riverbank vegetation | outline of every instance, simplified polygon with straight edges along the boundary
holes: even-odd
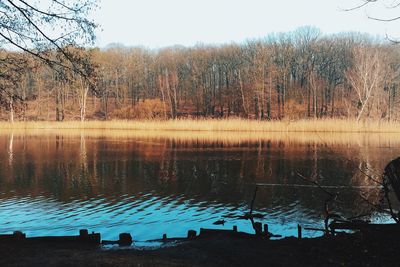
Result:
[[[138,119],[156,120],[153,124],[190,128],[229,128],[226,130],[238,130],[239,126],[251,124],[251,128],[273,128],[286,129],[287,121],[300,120],[294,129],[303,128],[305,119],[314,119],[310,124],[328,123],[322,129],[332,131],[341,127],[349,131],[360,131],[364,124],[354,124],[349,121],[373,120],[379,125],[398,120],[400,115],[398,95],[399,91],[400,51],[398,46],[360,34],[323,35],[317,28],[303,27],[293,32],[269,35],[265,38],[238,44],[214,45],[199,45],[189,48],[178,46],[154,50],[142,48],[131,48],[115,45],[105,49],[81,49],[69,47],[68,52],[84,60],[86,79],[75,73],[73,64],[69,69],[51,67],[24,53],[1,51],[0,57],[10,64],[4,66],[6,75],[1,81],[2,85],[0,116],[1,120],[18,121],[125,120]],[[269,125],[256,122],[226,121],[219,126],[209,121],[201,123],[195,121],[199,118],[232,118],[230,117],[261,120],[274,120]],[[173,122],[157,122],[173,118],[191,118],[196,120]],[[24,59],[23,68],[11,68],[18,57]],[[131,128],[138,123],[124,123],[121,127]],[[56,58],[58,53],[49,51],[50,55]],[[337,125],[334,119],[341,119],[341,126]],[[90,127],[98,122],[84,125]]]
[[[221,119],[210,119],[186,119],[164,120],[121,120],[99,121],[65,121],[61,122],[49,121],[23,121],[11,123],[9,122],[0,122],[0,129],[19,130],[39,130],[43,129],[82,130],[127,130],[169,132],[167,131],[182,132],[192,131],[201,132],[221,132],[225,134],[232,133],[254,133],[258,134],[269,133],[279,133],[283,132],[292,133],[388,133],[400,133],[400,123],[396,122],[380,121],[371,120],[357,123],[351,119],[314,119],[308,120],[304,119],[300,120],[275,120],[267,121],[237,118]]]

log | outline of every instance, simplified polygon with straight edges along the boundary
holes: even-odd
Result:
[[[26,234],[19,231],[15,231],[15,232],[12,233],[14,234],[6,235],[0,235],[0,240],[16,241],[25,240],[26,238]]]
[[[329,227],[333,230],[357,230],[367,234],[373,233],[374,234],[395,235],[399,235],[400,233],[400,225],[398,224],[372,224],[366,223],[340,222],[332,222]]]
[[[208,236],[212,236],[224,234],[222,235],[231,235],[236,233],[238,232],[233,229],[232,230],[228,229],[214,229],[200,228],[200,231],[199,236],[203,237]]]
[[[99,245],[100,243],[101,238],[99,233],[95,233],[93,234],[87,234],[89,235],[83,237],[81,236],[53,236],[39,237],[27,238],[27,241],[32,241],[50,243],[66,244],[87,245]]]

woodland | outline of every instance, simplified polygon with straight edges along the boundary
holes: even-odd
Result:
[[[285,120],[343,118],[358,121],[367,120],[391,122],[399,120],[398,95],[400,51],[396,41],[359,33],[323,34],[317,27],[303,26],[292,32],[269,34],[263,38],[217,45],[198,44],[192,47],[175,46],[158,49],[149,49],[142,47],[127,47],[116,43],[103,48],[95,48],[96,29],[99,25],[87,17],[98,8],[98,2],[94,0],[79,1],[53,0],[38,5],[24,0],[9,0],[0,2],[0,121],[74,121],[97,120],[159,120],[181,118],[242,118],[260,120]],[[366,0],[348,11],[373,6],[382,2]],[[369,17],[376,20],[393,21],[399,18],[390,19]],[[385,8],[396,9],[396,4]]]
[[[80,75],[71,63],[68,67],[51,66],[29,53],[2,50],[0,55],[3,77],[0,81],[2,89],[2,119],[7,120],[78,120],[93,119],[97,120],[118,119],[162,119],[184,117],[208,117],[217,118],[238,117],[265,120],[320,118],[350,118],[358,121],[366,119],[393,121],[399,119],[398,96],[400,49],[393,43],[357,33],[347,33],[335,35],[323,35],[317,28],[305,26],[289,33],[271,34],[261,39],[215,46],[199,44],[193,47],[176,46],[154,50],[138,47],[131,48],[116,44],[104,49],[67,47],[68,54],[79,59],[84,75]],[[57,60],[60,52],[48,50],[49,58]]]

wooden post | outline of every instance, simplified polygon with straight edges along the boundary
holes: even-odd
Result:
[[[79,234],[81,237],[88,236],[88,230],[86,229],[80,229],[79,232]]]
[[[269,228],[268,224],[264,224],[264,233],[268,234],[269,230]]]
[[[256,222],[255,224],[254,222],[254,227],[255,233],[256,235],[260,235],[262,232],[262,224],[260,222]]]
[[[194,230],[189,230],[187,236],[187,238],[191,239],[196,237],[196,231]]]
[[[132,236],[128,233],[122,233],[119,235],[119,239],[118,244],[121,246],[130,246],[132,243]]]
[[[334,228],[331,228],[330,234],[333,236],[335,236],[336,233]]]
[[[301,225],[298,224],[297,229],[298,227],[298,239],[302,239],[302,229]]]
[[[13,234],[13,239],[16,240],[22,240],[26,238],[26,234],[20,231],[14,231]]]
[[[268,224],[264,224],[264,234],[267,239],[270,239],[269,228]]]

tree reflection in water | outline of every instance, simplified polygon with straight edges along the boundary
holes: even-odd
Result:
[[[377,212],[371,212],[371,206],[360,198],[360,193],[372,203],[379,203],[382,198],[381,189],[370,179],[366,178],[363,172],[379,178],[385,165],[400,154],[400,139],[394,136],[384,137],[379,136],[337,137],[310,139],[297,135],[284,135],[236,139],[230,143],[228,139],[184,138],[121,134],[117,135],[88,132],[66,133],[8,133],[0,135],[0,144],[8,153],[0,154],[0,217],[5,218],[2,231],[23,229],[32,235],[48,233],[59,234],[73,233],[80,227],[95,228],[107,236],[113,237],[114,231],[131,230],[144,239],[160,237],[164,233],[182,235],[189,229],[210,226],[217,219],[224,218],[227,227],[238,225],[243,230],[252,231],[249,222],[238,222],[237,217],[245,213],[251,200],[255,185],[259,186],[255,207],[255,212],[266,214],[262,222],[270,224],[271,230],[279,231],[284,235],[295,234],[298,223],[313,227],[321,227],[323,219],[325,195],[321,190],[298,178],[295,173],[300,173],[332,191],[339,192],[338,202],[334,208],[343,215],[348,217],[368,212],[373,219],[388,220]],[[156,226],[161,229],[148,231]]]

